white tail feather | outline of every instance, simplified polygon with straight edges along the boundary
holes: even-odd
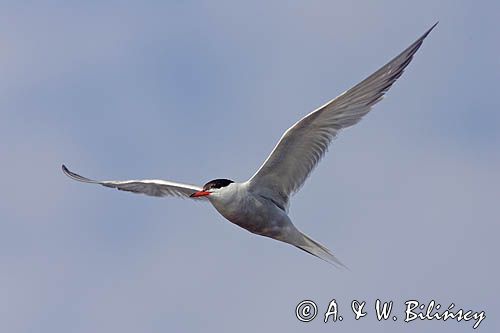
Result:
[[[317,242],[312,239],[304,234],[302,234],[303,238],[303,244],[298,245],[294,244],[297,247],[325,261],[337,267],[339,266],[344,268],[349,270],[349,268],[333,255],[329,249]]]

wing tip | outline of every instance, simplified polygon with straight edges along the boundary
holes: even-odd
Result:
[[[437,22],[435,23],[420,37],[419,41],[423,41],[437,25],[438,25],[439,21],[435,21]]]
[[[68,168],[64,165],[66,164],[62,164],[61,167],[63,172],[66,174],[69,172]]]
[[[62,164],[61,167],[62,170],[65,175],[71,178],[72,178],[71,176],[72,172],[64,165],[66,164]]]
[[[95,183],[95,181],[79,175],[71,171],[70,171],[63,163],[61,167],[63,172],[67,177],[77,181],[91,183]]]

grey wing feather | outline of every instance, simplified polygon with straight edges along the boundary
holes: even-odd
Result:
[[[190,195],[198,191],[202,191],[202,188],[197,186],[161,180],[151,180],[147,179],[143,180],[109,181],[99,181],[86,178],[71,171],[64,165],[62,165],[63,172],[69,177],[77,181],[88,183],[99,184],[108,187],[131,192],[144,194],[146,195],[159,197],[170,196],[186,198],[190,198]],[[191,198],[197,200],[206,200],[206,196],[203,197]]]
[[[337,135],[341,129],[354,125],[371,110],[372,106],[382,99],[384,95],[396,80],[400,77],[427,36],[437,24],[437,22],[423,35],[405,50],[370,76],[358,84],[309,114],[297,122],[285,132],[274,149],[260,168],[248,182],[252,190],[279,203],[280,206],[288,207],[290,196],[300,189],[308,176],[325,153],[330,143]]]

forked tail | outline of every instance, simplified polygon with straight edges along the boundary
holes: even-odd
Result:
[[[317,242],[312,239],[304,234],[302,234],[303,238],[303,244],[299,245],[294,245],[300,249],[313,255],[327,262],[332,264],[337,267],[342,267],[346,269],[350,269],[333,255],[329,249]]]

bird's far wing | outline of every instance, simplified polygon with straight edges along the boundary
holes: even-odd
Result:
[[[68,177],[81,182],[97,184],[116,189],[126,191],[145,194],[151,196],[161,197],[166,196],[172,196],[186,198],[190,198],[190,195],[198,191],[202,191],[202,188],[197,186],[172,182],[163,180],[137,180],[115,181],[99,181],[86,178],[71,171],[64,165],[62,165],[62,170]],[[206,200],[206,196],[191,198],[197,200]]]
[[[399,55],[360,83],[301,119],[285,132],[274,149],[259,169],[248,182],[251,190],[274,201],[282,207],[287,207],[290,196],[300,189],[308,176],[325,153],[330,143],[337,135],[340,130],[355,124],[370,111],[373,105],[380,101],[395,81],[402,75],[403,71],[408,65],[426,37],[437,24],[437,22],[423,35]]]

